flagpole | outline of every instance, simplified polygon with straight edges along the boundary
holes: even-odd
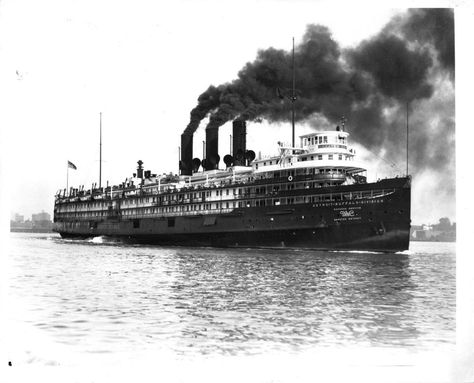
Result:
[[[102,165],[102,112],[100,112],[100,160],[99,177],[99,189],[101,189],[101,183]]]
[[[295,67],[294,46],[294,38],[293,36],[292,43],[293,41],[292,60],[292,99],[291,97],[292,103],[292,146],[294,149],[295,145],[295,114],[294,103],[296,99],[295,94]]]
[[[69,161],[67,164],[67,181],[66,192],[69,197],[68,183],[68,179],[69,165]]]

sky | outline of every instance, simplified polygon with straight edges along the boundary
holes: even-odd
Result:
[[[357,2],[357,7],[346,2],[306,1],[179,1],[167,2],[145,1],[43,1],[9,0],[0,2],[1,111],[1,183],[7,208],[28,217],[42,210],[52,213],[55,192],[66,187],[67,173],[69,186],[85,185],[88,189],[99,177],[99,113],[102,113],[103,141],[102,181],[117,184],[133,174],[138,159],[153,173],[178,172],[178,150],[181,134],[189,123],[190,112],[197,104],[197,99],[211,84],[216,86],[234,81],[245,64],[254,61],[259,50],[272,47],[290,52],[293,36],[298,47],[310,23],[326,26],[341,50],[359,49],[364,41],[371,41],[395,16],[406,14],[406,5],[462,7],[463,2],[396,2],[399,8],[374,6],[372,2]],[[421,151],[416,140],[410,148],[413,181],[412,224],[435,223],[443,216],[456,221],[454,138],[453,122],[446,131],[447,157],[429,156],[426,144]],[[454,117],[454,86],[448,75],[434,71],[429,72],[429,82],[433,89],[432,97],[419,99],[411,117],[414,124],[425,125],[427,130],[417,135],[417,140],[435,138],[439,147],[438,135],[445,127],[440,121]],[[405,173],[405,144],[396,146],[368,137],[372,143],[367,147],[363,134],[351,135],[352,142],[367,165],[369,180]],[[264,122],[260,123],[248,122],[248,147],[259,153],[274,153],[277,141],[291,141],[290,122]],[[220,128],[220,153],[227,154],[231,127],[230,121]],[[204,134],[205,119],[195,134],[194,153],[200,156]],[[314,131],[314,118],[298,123],[297,135]],[[404,121],[405,110],[395,107],[385,111],[396,115],[390,122]],[[77,170],[67,170],[67,160],[77,165]],[[437,117],[423,122],[424,116],[434,113]],[[346,124],[351,134],[351,119]]]

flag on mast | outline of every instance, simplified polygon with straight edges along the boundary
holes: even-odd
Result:
[[[77,170],[77,168],[72,162],[68,161],[68,168],[73,168],[71,169]]]

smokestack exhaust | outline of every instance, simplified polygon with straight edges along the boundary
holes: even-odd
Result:
[[[245,162],[246,142],[246,120],[233,120],[233,135],[232,150],[234,161],[234,165],[239,166],[245,166]]]
[[[204,166],[205,170],[211,170],[218,169],[218,166],[220,158],[218,154],[218,138],[219,128],[206,128],[206,147],[205,145],[206,152],[206,161]]]
[[[193,165],[193,133],[183,133],[181,136],[181,159],[179,165],[181,175],[192,175]]]

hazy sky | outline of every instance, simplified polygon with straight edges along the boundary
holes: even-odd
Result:
[[[72,161],[78,169],[69,171],[69,186],[90,185],[99,179],[99,112],[103,112],[103,182],[119,183],[134,172],[139,158],[153,173],[178,172],[178,149],[181,134],[189,121],[189,113],[196,104],[197,97],[212,84],[217,85],[234,80],[245,63],[254,60],[258,50],[269,47],[291,50],[291,38],[300,41],[308,24],[325,24],[342,48],[354,47],[377,33],[395,15],[406,10],[371,6],[371,2],[358,2],[356,7],[347,2],[303,1],[129,1],[16,0],[0,2],[0,37],[2,104],[1,121],[2,189],[8,193],[10,210],[27,216],[42,210],[52,213],[55,191],[66,187],[67,160]],[[440,179],[420,170],[413,182],[412,223],[435,222],[444,215],[455,221],[455,196],[437,191]],[[290,126],[248,123],[248,147],[263,153],[273,151],[277,141],[290,141]],[[394,169],[386,165],[398,156],[378,152],[376,156],[360,147],[364,142],[358,142],[359,152],[368,162],[369,175],[372,179],[394,174]],[[225,154],[229,144],[230,123],[220,130],[220,152]],[[426,2],[398,2],[399,5],[453,6],[452,1]],[[200,154],[204,131],[202,126],[195,136],[195,154]],[[455,91],[442,82],[436,84],[443,94]],[[302,125],[296,134],[308,133],[310,127]],[[403,174],[404,162],[396,164]],[[388,161],[380,161],[381,154]]]

